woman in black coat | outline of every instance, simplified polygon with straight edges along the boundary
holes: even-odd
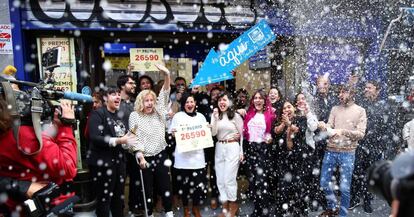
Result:
[[[309,178],[312,168],[307,165],[311,163],[309,158],[310,148],[306,143],[305,133],[307,128],[306,121],[306,117],[302,116],[296,116],[295,111],[295,107],[289,101],[285,101],[283,105],[281,115],[276,122],[273,129],[274,130],[276,157],[277,188],[276,192],[277,216],[281,216],[284,214],[295,216],[307,216],[307,205]]]

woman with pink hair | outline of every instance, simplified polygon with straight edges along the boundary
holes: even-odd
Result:
[[[269,206],[272,198],[269,179],[271,168],[271,154],[272,139],[271,135],[272,123],[275,117],[271,104],[264,90],[257,90],[252,96],[250,103],[244,122],[243,134],[245,150],[247,150],[247,161],[250,173],[251,173],[249,177],[250,195],[253,200],[255,206],[254,211],[252,216],[269,216]]]

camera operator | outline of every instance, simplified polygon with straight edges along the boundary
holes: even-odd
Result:
[[[2,95],[0,98],[0,176],[13,178],[18,180],[36,182],[53,182],[59,184],[70,181],[76,176],[77,146],[73,133],[71,124],[64,124],[60,121],[59,114],[61,112],[61,118],[68,120],[74,120],[74,109],[69,101],[61,100],[61,110],[55,109],[53,122],[48,131],[44,131],[41,136],[43,147],[38,141],[33,126],[25,125],[18,126],[18,139],[14,138],[14,133],[12,127],[13,119],[11,115],[11,106],[8,106]],[[11,194],[6,203],[8,213],[2,213],[7,216],[11,212],[22,209],[16,209],[17,205],[22,202],[24,198],[18,198],[17,195]],[[72,195],[67,194],[61,195],[53,201],[53,204],[58,204]]]
[[[393,162],[387,161],[380,161],[368,169],[369,191],[385,199],[392,208],[390,217],[401,217],[414,216],[414,202],[413,198],[414,192],[414,152],[411,151],[400,153]]]

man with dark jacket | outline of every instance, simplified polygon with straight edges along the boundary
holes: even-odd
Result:
[[[92,178],[94,182],[94,188],[97,200],[96,211],[97,217],[109,217],[111,212],[112,216],[123,217],[124,197],[124,188],[126,172],[125,152],[121,144],[132,144],[136,141],[135,136],[130,133],[126,133],[127,129],[118,114],[119,107],[121,102],[121,98],[119,89],[115,87],[108,87],[104,98],[106,102],[106,106],[91,112],[89,126],[90,149],[88,153],[87,160]]]
[[[328,76],[322,75],[317,78],[317,91],[313,103],[315,115],[316,115],[318,120],[327,123],[329,116],[332,107],[338,104],[338,99],[333,93],[330,88],[330,82]],[[320,130],[315,130],[315,139],[316,143],[315,148],[315,154],[314,158],[316,162],[315,162],[318,169],[321,169],[322,161],[324,156],[327,143],[326,140],[327,136],[325,132],[321,132]],[[314,178],[315,187],[313,190],[313,195],[315,200],[324,208],[326,201],[323,193],[320,189],[319,182],[320,178],[318,174]],[[313,206],[312,209],[317,211],[318,207],[317,206]]]
[[[378,82],[373,80],[371,80],[365,83],[364,95],[362,107],[366,110],[367,116],[367,129],[365,137],[357,148],[356,152],[355,169],[353,174],[352,189],[351,195],[352,197],[350,208],[351,210],[360,204],[362,198],[364,203],[363,208],[366,213],[372,213],[373,211],[371,206],[372,194],[368,192],[366,172],[370,166],[371,166],[377,161],[387,157],[388,149],[393,147],[397,143],[393,140],[396,138],[396,132],[395,123],[396,119],[390,110],[388,103],[380,99],[379,95],[381,88]]]
[[[144,213],[144,208],[141,189],[140,180],[140,176],[139,167],[134,156],[130,154],[127,154],[126,159],[127,162],[126,167],[126,175],[129,176],[129,188],[128,207],[130,212],[134,214],[139,215]],[[129,118],[130,114],[134,111],[134,105],[135,99],[131,98],[136,94],[136,83],[131,75],[120,75],[117,80],[117,87],[120,89],[121,99],[120,107],[118,113],[121,118],[123,123],[126,127],[126,129],[129,129]]]

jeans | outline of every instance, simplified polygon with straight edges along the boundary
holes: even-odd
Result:
[[[348,210],[350,203],[350,191],[354,166],[355,157],[355,153],[343,152],[336,152],[326,151],[322,164],[322,167],[320,184],[325,193],[328,205],[328,209],[333,210],[337,208],[337,201],[333,189],[333,185],[332,178],[334,170],[339,165],[340,177],[340,186],[341,198],[339,214],[342,217],[347,216]]]

